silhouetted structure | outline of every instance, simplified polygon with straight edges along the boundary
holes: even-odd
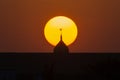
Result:
[[[69,51],[69,50],[66,44],[63,42],[62,37],[62,29],[60,29],[61,32],[60,39],[59,43],[55,46],[53,55],[50,65],[49,63],[47,68],[46,66],[46,72],[45,70],[46,74],[45,74],[47,78],[48,76],[48,80],[56,80],[56,77],[58,73],[58,69],[56,68],[60,65],[57,64],[60,64],[64,62],[66,56],[68,55]],[[44,67],[44,69],[45,69],[45,68]]]
[[[27,54],[0,54],[0,80],[90,80],[88,79],[95,80],[120,80],[120,58],[120,54],[95,54],[91,53],[89,54],[85,53],[81,54],[75,53],[69,54],[69,50],[67,46],[65,44],[62,39],[62,29],[60,29],[61,32],[60,41],[56,46],[54,49],[53,55],[52,53],[43,53],[37,54],[39,53]]]
[[[63,42],[62,38],[62,34],[61,32],[60,41],[54,49],[54,54],[57,55],[64,55],[69,53],[69,50],[65,43]],[[59,30],[62,32],[62,29]]]

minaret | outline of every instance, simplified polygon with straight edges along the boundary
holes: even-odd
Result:
[[[60,39],[59,43],[55,46],[53,56],[54,54],[52,62],[54,64],[53,68],[54,66],[53,75],[57,75],[57,74],[61,73],[62,67],[65,65],[63,65],[66,61],[69,51],[68,47],[67,46],[64,42],[63,35],[62,37],[63,29],[62,28],[58,29],[60,30]],[[61,69],[60,67],[61,65]],[[56,78],[55,80],[57,80]]]
[[[54,49],[55,56],[56,54],[60,55],[63,55],[68,53],[69,51],[68,47],[67,46],[64,42],[62,36],[62,30],[64,29],[60,28],[60,32],[61,32],[60,36],[60,40],[56,47]]]

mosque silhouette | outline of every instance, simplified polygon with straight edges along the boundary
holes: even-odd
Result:
[[[62,39],[62,34],[61,34],[59,43],[55,46],[53,53],[29,53],[24,54],[24,53],[19,54],[13,53],[6,53],[0,54],[0,80],[90,80],[88,79],[97,80],[118,80],[120,79],[119,75],[120,76],[120,55],[113,53],[115,54],[95,53],[70,53],[68,48]]]

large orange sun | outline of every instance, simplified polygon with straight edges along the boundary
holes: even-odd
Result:
[[[54,17],[47,22],[44,29],[44,34],[46,39],[51,45],[55,46],[59,43],[60,39],[61,32],[60,29],[62,29],[62,39],[65,44],[68,45],[72,44],[75,40],[77,36],[78,32],[77,27],[73,20],[67,17],[63,16],[58,16]]]

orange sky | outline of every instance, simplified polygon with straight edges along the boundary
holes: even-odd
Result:
[[[59,16],[60,15],[69,17],[75,21],[78,27],[79,31],[78,37],[76,41],[76,42],[69,46],[70,52],[108,52],[112,51],[116,52],[120,52],[120,4],[119,6],[120,0],[56,0],[6,0],[0,0],[0,47],[0,51],[30,52],[52,52],[53,48],[45,39],[43,33],[44,26],[47,21],[51,18],[55,16]]]

